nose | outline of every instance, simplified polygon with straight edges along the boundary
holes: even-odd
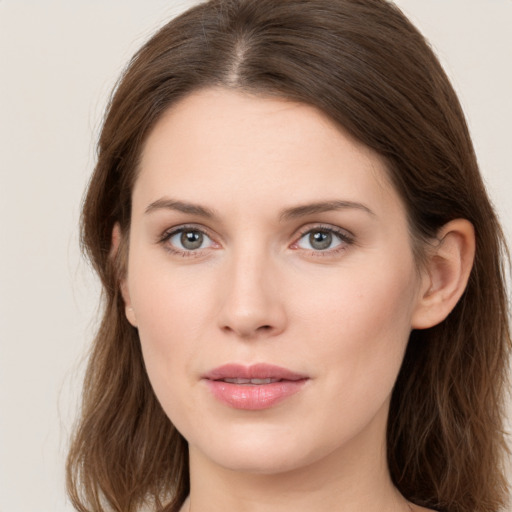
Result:
[[[244,339],[266,338],[276,336],[285,330],[287,321],[284,300],[284,295],[277,265],[271,258],[253,252],[251,255],[243,254],[233,255],[226,267],[223,282],[219,285],[221,293],[220,310],[218,317],[219,326],[224,332],[233,334]]]

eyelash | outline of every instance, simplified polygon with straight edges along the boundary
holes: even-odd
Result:
[[[298,244],[305,235],[317,232],[328,233],[332,234],[339,239],[341,243],[333,249],[317,250],[301,249],[316,257],[324,257],[334,255],[346,250],[348,246],[353,245],[355,241],[353,236],[346,231],[331,225],[316,225],[312,227],[310,225],[300,230],[299,235],[290,246],[293,250],[301,250]],[[212,238],[205,229],[194,225],[182,225],[167,231],[158,239],[158,243],[162,244],[169,253],[183,257],[197,257],[201,255],[202,249],[192,250],[182,250],[175,247],[168,243],[171,238],[180,233],[189,232],[197,232],[209,238],[215,244]]]

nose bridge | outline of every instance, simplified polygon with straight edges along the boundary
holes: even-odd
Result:
[[[223,290],[219,320],[220,326],[223,330],[235,333],[241,337],[248,338],[265,335],[275,335],[283,330],[286,322],[284,307],[281,297],[276,269],[277,262],[265,245],[251,241],[233,249],[226,262],[224,277],[224,282],[220,285]]]

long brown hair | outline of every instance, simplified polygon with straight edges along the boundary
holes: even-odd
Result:
[[[212,0],[193,8],[166,25],[134,56],[112,96],[99,142],[97,163],[83,206],[82,239],[84,248],[101,279],[104,291],[104,316],[90,356],[84,388],[82,414],[71,445],[67,467],[69,497],[78,511],[136,512],[143,504],[159,511],[177,511],[189,490],[187,444],[161,409],[145,373],[137,332],[126,320],[118,284],[126,265],[126,247],[111,255],[112,229],[118,223],[127,240],[131,209],[131,196],[142,146],[152,127],[169,106],[196,89],[217,86],[290,99],[316,106],[385,159],[394,184],[406,205],[415,255],[420,259],[425,240],[434,237],[441,226],[457,217],[471,220],[476,232],[476,257],[467,289],[452,313],[438,327],[412,332],[403,364],[393,392],[387,431],[388,464],[394,484],[413,503],[448,512],[498,512],[508,498],[504,467],[506,447],[503,421],[510,339],[504,265],[507,260],[503,235],[483,185],[463,113],[449,81],[425,39],[394,5],[384,0]]]

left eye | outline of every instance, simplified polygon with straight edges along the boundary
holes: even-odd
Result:
[[[175,232],[168,238],[169,243],[174,247],[180,250],[187,251],[192,251],[202,249],[210,246],[214,243],[206,234],[201,231],[194,229],[182,229]]]
[[[314,229],[316,230],[311,230],[304,234],[297,242],[297,246],[303,249],[319,251],[323,251],[336,248],[344,243],[345,241],[341,235],[336,233],[333,231],[325,229]]]

